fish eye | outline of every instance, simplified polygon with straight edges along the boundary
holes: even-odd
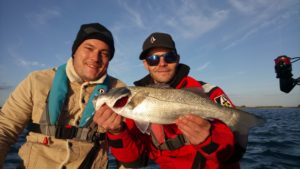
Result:
[[[104,92],[105,94],[105,90],[101,88],[100,90],[99,88],[99,93],[103,94]]]

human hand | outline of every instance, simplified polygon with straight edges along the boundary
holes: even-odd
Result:
[[[109,132],[113,134],[117,134],[120,133],[123,128],[123,125],[122,127],[123,120],[122,116],[121,116],[117,114],[110,108],[105,104],[106,105],[102,105],[98,110],[97,109],[94,115],[93,120],[98,126],[103,128]]]
[[[200,144],[201,143],[210,135],[210,131],[211,125],[209,121],[202,118],[198,116],[194,115],[186,115],[180,117],[175,121],[178,127],[189,140],[191,144],[196,145]]]

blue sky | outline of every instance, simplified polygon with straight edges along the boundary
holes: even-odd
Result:
[[[110,29],[114,35],[116,50],[114,58],[110,64],[109,73],[130,85],[136,80],[141,78],[147,73],[143,68],[142,63],[138,58],[144,39],[152,32],[166,32],[171,34],[176,42],[177,50],[181,57],[181,62],[191,66],[191,75],[196,78],[222,87],[236,105],[258,106],[265,105],[272,105],[295,106],[300,105],[300,86],[296,86],[288,95],[279,90],[279,81],[275,78],[274,65],[274,59],[278,56],[283,54],[293,57],[300,57],[300,0],[254,0],[250,1],[238,0],[217,1],[213,0],[166,0],[162,1],[148,0],[113,0],[109,1],[93,0],[84,1],[80,0],[28,0],[24,1],[8,0],[0,0],[0,105],[2,105],[9,94],[21,80],[25,78],[31,71],[53,67],[65,63],[70,56],[72,43],[81,24],[93,22],[100,22]],[[293,66],[294,79],[300,76],[300,62],[295,62]]]

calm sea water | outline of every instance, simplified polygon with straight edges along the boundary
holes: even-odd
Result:
[[[254,128],[250,131],[248,148],[246,153],[241,161],[241,168],[244,169],[300,169],[300,108],[292,108],[270,109],[266,109],[246,108],[245,110],[254,114],[261,116],[267,120],[265,124],[259,127]],[[17,143],[12,146],[11,150],[8,155],[4,164],[4,169],[15,169],[22,162],[18,156],[17,152],[19,148],[25,140],[25,131],[20,137]],[[147,167],[147,169],[155,169],[159,167],[152,165]],[[115,164],[111,162],[110,168],[114,168]]]

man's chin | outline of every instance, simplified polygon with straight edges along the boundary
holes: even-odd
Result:
[[[170,78],[159,78],[161,79],[157,79],[156,82],[165,84],[166,82],[167,84],[170,80]]]

